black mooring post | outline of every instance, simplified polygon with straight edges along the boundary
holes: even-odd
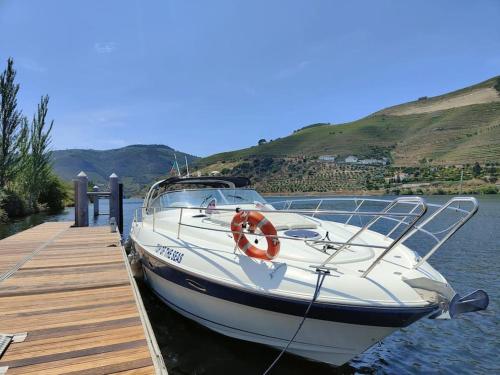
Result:
[[[77,179],[73,179],[74,195],[74,226],[78,227],[78,210],[79,212],[78,205],[78,181]]]
[[[95,195],[91,198],[93,198],[93,212],[94,218],[98,217],[99,215],[99,196],[97,195]],[[96,184],[93,188],[93,192],[97,193],[98,191],[99,193],[99,188]]]
[[[77,175],[78,190],[77,188],[77,207],[76,205],[77,211],[77,222],[75,223],[77,227],[89,227],[88,206],[88,194],[87,196],[88,179],[87,175],[82,171]]]
[[[124,235],[123,230],[123,183],[119,183],[119,197],[118,201],[119,207],[119,221],[118,223],[119,231],[122,236]]]

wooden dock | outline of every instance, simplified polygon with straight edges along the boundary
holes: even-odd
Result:
[[[166,374],[166,370],[148,320],[117,233],[110,233],[109,227],[88,227],[72,228],[70,222],[49,222],[24,231],[0,241],[0,334],[28,333],[24,342],[11,342],[0,359],[0,374],[59,374],[63,373],[80,374]]]

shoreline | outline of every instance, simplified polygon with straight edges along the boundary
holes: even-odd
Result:
[[[437,196],[441,195],[452,196],[477,196],[500,195],[500,193],[488,193],[466,192],[459,193],[455,191],[448,191],[444,190],[440,191],[423,191],[423,193],[419,193],[413,192],[408,194],[406,191],[399,192],[391,191],[388,192],[384,190],[350,190],[348,191],[315,192],[261,192],[260,194],[265,197],[272,196],[311,196],[315,197],[336,196],[385,196],[383,195],[392,196],[426,196],[433,195]]]
[[[344,191],[314,192],[259,192],[263,197],[276,196],[288,196],[292,197],[297,196],[310,196],[315,197],[338,196],[384,196],[382,195],[394,196],[398,195],[403,196],[441,195],[454,196],[475,196],[496,195],[500,195],[500,193],[489,193],[465,192],[459,193],[455,191],[448,191],[444,190],[440,191],[423,191],[423,193],[418,193],[414,192],[409,194],[404,190],[398,193],[394,191],[376,190],[348,190]],[[131,196],[126,199],[143,200],[145,197],[137,196]],[[65,206],[69,208],[74,206]]]
[[[380,190],[369,191],[365,190],[351,190],[347,191],[341,191],[319,192],[261,192],[260,194],[263,196],[312,196],[316,197],[327,196],[369,196],[378,195],[376,196],[385,195],[391,195],[393,194],[388,194],[384,191]]]

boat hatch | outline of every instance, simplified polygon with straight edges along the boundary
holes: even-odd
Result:
[[[284,235],[287,236],[296,238],[311,239],[317,239],[321,238],[321,236],[318,232],[310,230],[302,229],[292,229],[284,232]]]

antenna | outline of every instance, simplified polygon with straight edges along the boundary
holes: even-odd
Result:
[[[463,181],[464,167],[462,166],[461,174],[460,183],[460,194],[462,194],[462,187]]]
[[[182,177],[181,174],[179,166],[176,155],[174,152],[175,164],[176,165],[179,177]]]
[[[186,171],[187,175],[187,177],[190,177],[189,172],[189,170],[187,157],[185,154]]]

